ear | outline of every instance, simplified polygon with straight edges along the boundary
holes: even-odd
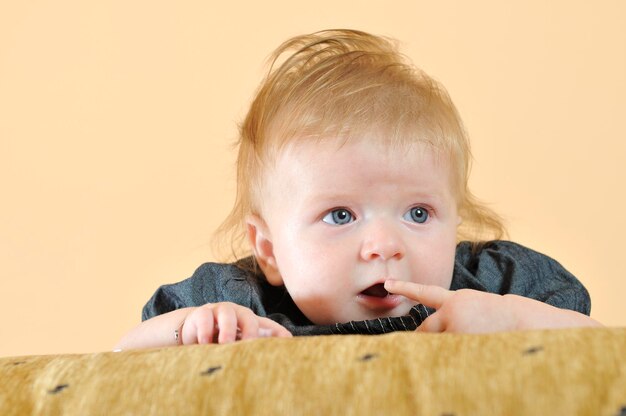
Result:
[[[259,216],[255,214],[246,216],[247,236],[253,250],[254,255],[269,283],[274,286],[280,286],[284,283],[278,268],[268,227],[265,221]]]

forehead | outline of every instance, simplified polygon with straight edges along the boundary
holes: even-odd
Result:
[[[277,154],[274,162],[266,176],[267,191],[266,198],[294,199],[305,194],[323,195],[356,192],[367,192],[369,185],[377,184],[390,192],[406,192],[436,194],[444,197],[453,196],[451,167],[448,156],[425,143],[414,143],[398,145],[391,145],[381,140],[347,140],[322,138],[324,139],[292,141]]]
[[[383,164],[405,165],[409,164],[411,168],[417,168],[416,163],[423,167],[448,170],[450,166],[448,154],[429,143],[417,141],[392,141],[372,135],[358,138],[328,137],[318,137],[290,141],[277,153],[274,162],[274,166],[279,168],[292,167],[299,167],[305,171],[310,171],[324,167],[331,168],[339,168],[346,165],[354,165],[363,160],[369,160],[376,163],[369,165],[360,166],[362,171],[375,171]]]

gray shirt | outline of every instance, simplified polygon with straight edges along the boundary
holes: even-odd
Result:
[[[257,316],[267,317],[281,324],[295,335],[357,334],[379,334],[401,330],[413,330],[434,310],[419,304],[414,306],[407,316],[341,323],[330,325],[315,325],[306,318],[296,306],[284,287],[274,287],[268,283],[260,270],[255,270],[253,259],[249,257],[230,264],[206,263],[200,266],[191,277],[180,282],[161,286],[143,308],[142,320],[181,308],[219,302],[231,302],[250,308]],[[578,279],[566,270],[554,259],[515,243],[507,241],[492,241],[477,246],[464,241],[457,245],[451,290],[466,288],[498,294],[515,294],[531,298],[561,308],[574,310],[589,315],[591,306],[588,292]]]

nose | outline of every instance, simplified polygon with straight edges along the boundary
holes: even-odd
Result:
[[[398,260],[403,258],[406,250],[400,234],[400,230],[395,230],[393,226],[383,221],[380,221],[364,230],[364,236],[360,255],[363,260],[370,261],[378,259],[383,260],[397,259]]]

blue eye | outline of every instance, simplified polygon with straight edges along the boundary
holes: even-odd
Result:
[[[352,213],[346,209],[340,208],[331,211],[323,217],[323,221],[329,224],[336,225],[343,225],[352,222],[354,219]]]
[[[405,214],[403,218],[408,221],[410,221],[418,223],[422,223],[426,222],[429,216],[428,212],[425,208],[417,206],[412,208]]]

